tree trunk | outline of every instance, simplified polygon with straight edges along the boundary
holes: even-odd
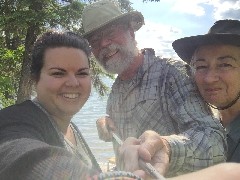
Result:
[[[23,102],[23,101],[31,98],[32,90],[32,82],[30,76],[31,57],[31,49],[35,41],[36,41],[37,35],[39,31],[39,27],[36,25],[34,26],[30,26],[27,31],[27,34],[25,44],[25,51],[23,57],[23,61],[22,66],[21,75],[17,97],[17,102],[15,103],[19,103]]]
[[[23,56],[23,60],[21,74],[19,85],[18,93],[17,95],[17,99],[16,103],[20,103],[23,102],[23,101],[31,98],[32,90],[32,82],[30,76],[31,56],[31,49],[33,45],[36,40],[38,35],[40,32],[40,24],[41,23],[32,21],[33,22],[29,22],[29,25],[27,31],[25,42],[25,51]],[[36,1],[31,1],[31,5],[28,8],[37,13],[41,11],[43,6],[42,2],[38,0],[34,0]]]

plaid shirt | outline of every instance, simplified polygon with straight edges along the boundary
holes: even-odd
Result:
[[[139,137],[145,130],[154,130],[164,137],[168,142],[171,148],[170,170],[167,176],[174,176],[198,170],[220,162],[225,161],[226,142],[225,137],[224,130],[218,119],[213,118],[211,111],[204,102],[198,93],[197,89],[189,75],[189,68],[183,61],[168,59],[159,59],[150,51],[146,50],[144,53],[144,63],[134,78],[130,80],[121,81],[118,77],[112,86],[107,105],[107,112],[116,125],[119,136],[124,140],[128,137]]]

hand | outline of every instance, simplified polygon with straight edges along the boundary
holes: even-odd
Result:
[[[118,169],[126,171],[133,172],[140,169],[139,166],[138,161],[139,157],[138,153],[138,149],[140,146],[140,140],[137,139],[133,137],[128,137],[119,148],[118,152],[117,164]]]
[[[128,138],[126,139],[123,144],[119,149],[119,162],[121,169],[125,171],[136,172],[136,170],[141,170],[138,159],[142,158],[141,159],[152,164],[157,171],[161,174],[165,174],[167,171],[169,166],[170,148],[166,140],[154,131],[147,131],[141,135],[139,139],[133,138],[134,137]]]
[[[139,155],[140,158],[147,162],[150,162],[154,167],[160,174],[165,175],[169,167],[170,153],[170,147],[164,137],[153,131],[146,131],[138,138],[141,140],[141,144],[138,151]]]
[[[106,142],[112,141],[112,136],[111,132],[114,131],[115,131],[115,126],[112,120],[107,116],[105,116],[100,118],[96,121],[97,131],[98,129],[98,134],[100,139]]]
[[[135,174],[141,177],[147,179],[151,179],[156,177],[151,177],[148,173],[143,171],[144,170],[140,163],[139,159],[143,160],[144,159],[146,163],[147,162],[151,163],[155,168],[157,170],[161,172],[161,173],[166,172],[161,169],[165,169],[165,163],[163,167],[163,163],[167,162],[166,164],[168,165],[168,154],[167,156],[158,149],[160,149],[159,142],[159,140],[162,146],[163,139],[156,133],[145,132],[141,137],[143,139],[138,139],[131,137],[126,139],[123,144],[119,149],[119,158],[117,162],[118,168],[121,170],[133,172]],[[148,148],[150,148],[150,151],[148,151]],[[149,146],[150,144],[154,146]],[[156,149],[155,147],[156,144]],[[155,155],[150,155],[153,154]]]

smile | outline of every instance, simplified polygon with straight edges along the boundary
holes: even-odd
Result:
[[[62,95],[64,96],[62,97],[70,99],[75,99],[79,97],[81,95],[78,93],[66,93]]]
[[[206,89],[204,90],[208,93],[215,93],[220,91],[222,89],[218,88],[208,88],[210,89]]]
[[[118,50],[115,51],[105,55],[106,58],[110,58],[114,55],[118,53]]]

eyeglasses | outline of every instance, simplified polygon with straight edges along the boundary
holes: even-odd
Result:
[[[119,33],[122,32],[122,31],[127,29],[127,25],[121,25],[115,24],[108,27],[107,27],[100,31],[95,33],[94,35],[89,38],[89,43],[93,49],[98,49],[102,40],[102,39],[113,40],[118,37],[119,37]]]

